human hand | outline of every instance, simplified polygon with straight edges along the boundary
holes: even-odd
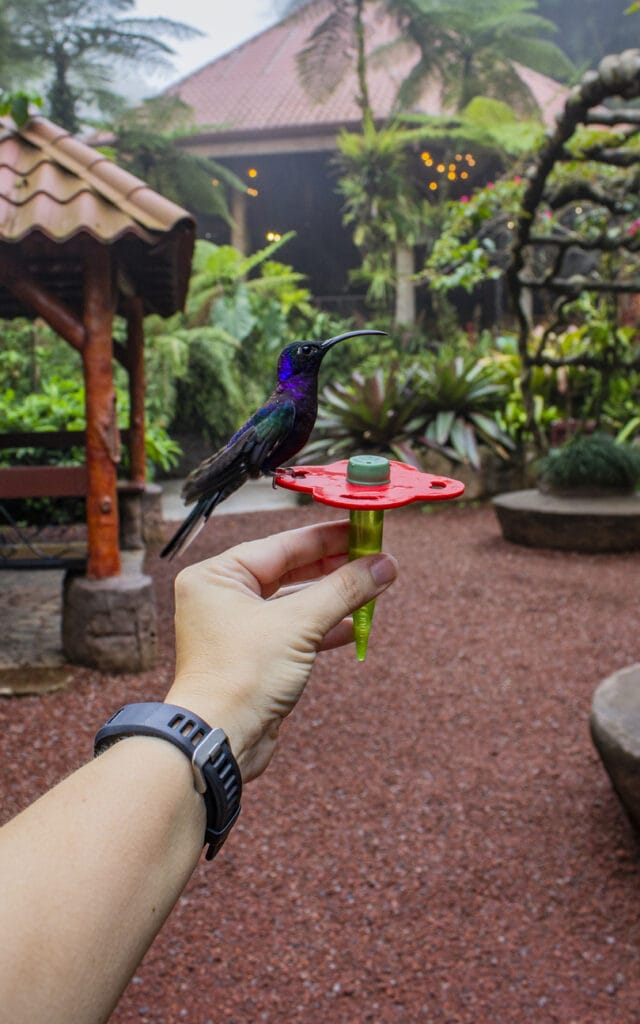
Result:
[[[306,527],[239,545],[218,556],[185,568],[176,579],[176,679],[165,699],[200,714],[213,727],[223,727],[246,782],[265,770],[273,753],[280,725],[301,696],[318,652],[353,641],[351,612],[380,594],[396,578],[397,566],[391,555],[374,555],[348,562],[348,521]],[[311,585],[279,593],[281,589],[311,581]]]

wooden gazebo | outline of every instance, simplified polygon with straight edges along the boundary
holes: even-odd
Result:
[[[195,223],[191,215],[103,156],[42,117],[34,116],[19,130],[11,119],[0,118],[0,318],[41,317],[79,353],[86,393],[85,465],[81,467],[16,467],[0,470],[0,498],[82,494],[86,497],[87,547],[86,575],[68,572],[63,588],[62,647],[68,660],[115,671],[140,671],[154,664],[156,645],[156,612],[152,581],[140,571],[122,573],[120,551],[117,473],[120,451],[112,363],[116,357],[128,370],[131,412],[128,434],[130,477],[127,486],[142,495],[145,489],[143,317],[150,312],[168,317],[183,307],[187,292],[195,235]],[[116,345],[111,334],[116,313],[127,319],[126,343]]]
[[[121,569],[118,535],[116,472],[120,446],[112,371],[114,357],[124,364],[130,377],[131,417],[128,435],[131,481],[142,488],[145,480],[143,318],[148,312],[167,317],[183,307],[188,285],[196,226],[190,214],[166,199],[101,154],[42,117],[34,116],[19,130],[10,118],[0,118],[0,318],[41,317],[80,354],[86,392],[86,466],[79,468],[70,490],[86,495],[88,538],[87,578],[98,580],[119,576]],[[0,497],[61,494],[69,489],[69,469],[65,481],[50,467],[46,473],[36,468],[0,470]],[[116,312],[127,319],[127,345],[113,343],[112,324]]]

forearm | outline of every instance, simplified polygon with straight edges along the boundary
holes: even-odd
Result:
[[[0,832],[0,875],[4,889],[0,922],[0,984],[2,988],[2,1019],[18,1024],[97,1024],[108,1019],[121,993],[175,903],[202,851],[205,835],[206,803],[196,790],[189,759],[171,743],[156,737],[138,736],[122,740],[53,789]],[[352,640],[350,613],[381,593],[395,577],[395,563],[382,554],[347,562],[348,526],[346,522],[309,527],[253,542],[183,571],[176,580],[176,678],[167,700],[199,715],[213,727],[225,730],[245,783],[260,774],[270,761],[282,719],[293,709],[306,684],[317,652]],[[311,581],[315,584],[271,602],[281,588]]]
[[[66,779],[11,822],[0,832],[0,875],[4,894],[0,928],[0,959],[3,995],[3,1015],[14,1024],[87,1024],[107,1020],[126,984],[176,901],[202,851],[205,826],[204,801],[194,788],[190,764],[182,753],[164,740],[139,736],[122,741]]]

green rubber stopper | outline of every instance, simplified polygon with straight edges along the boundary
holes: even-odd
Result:
[[[374,486],[389,483],[390,479],[390,464],[388,459],[382,456],[372,455],[357,455],[350,458],[348,464],[346,478],[348,483],[365,486]]]

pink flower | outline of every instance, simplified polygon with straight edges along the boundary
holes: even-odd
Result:
[[[494,187],[494,182],[488,182],[485,187],[488,189],[493,189]]]
[[[628,229],[628,233],[633,236],[640,230],[640,219],[636,219],[631,224]]]
[[[514,184],[520,184],[523,180],[521,176],[519,175],[515,175],[513,179]]]
[[[459,200],[459,202],[464,203],[470,202],[469,201],[469,197],[466,195],[462,195]]]

